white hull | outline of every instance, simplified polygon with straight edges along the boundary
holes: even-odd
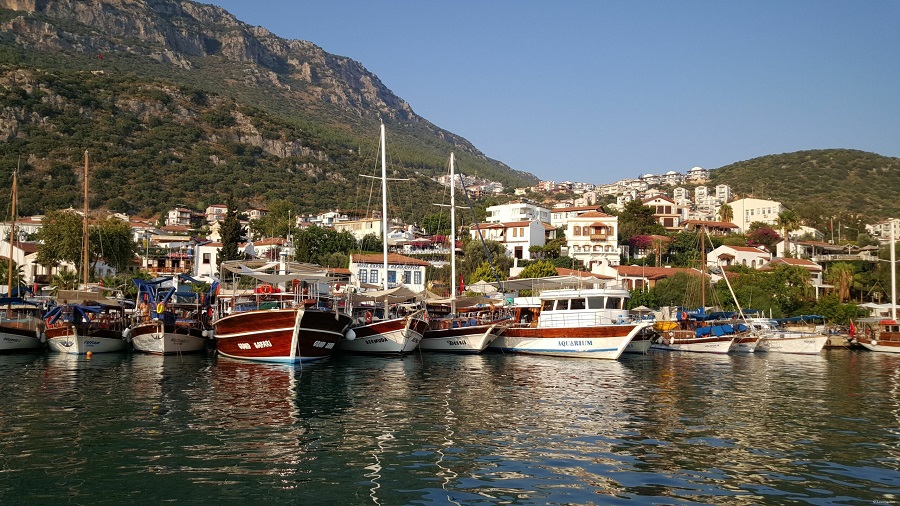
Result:
[[[759,338],[747,339],[749,338],[735,338],[729,350],[730,352],[741,353],[751,353],[755,352],[759,344],[760,340]]]
[[[670,351],[679,351],[699,353],[709,353],[728,354],[732,344],[732,339],[722,340],[710,340],[699,338],[697,339],[680,339],[670,343],[666,338],[652,345],[651,349]]]
[[[617,360],[631,340],[631,336],[624,336],[597,338],[581,338],[577,339],[559,338],[516,338],[505,337],[501,335],[489,346],[508,352],[542,355]]]
[[[208,341],[206,338],[183,334],[171,333],[149,333],[133,337],[132,344],[136,351],[154,354],[174,354],[196,352],[206,350]]]
[[[646,354],[649,350],[652,344],[652,339],[632,339],[625,348],[624,353]]]
[[[352,353],[378,355],[399,355],[412,352],[418,347],[422,339],[422,334],[414,329],[413,326],[404,322],[400,325],[390,325],[397,320],[389,320],[365,326],[349,329],[343,338],[338,341],[338,349],[345,352]],[[368,326],[374,333],[366,332]]]
[[[35,349],[39,349],[42,345],[41,339],[37,334],[33,336],[27,336],[2,332],[0,332],[0,351],[11,351]]]
[[[47,340],[50,350],[55,352],[80,355],[88,352],[97,353],[118,352],[126,350],[128,345],[123,338],[91,337],[86,337],[70,335],[55,337]]]
[[[822,335],[812,335],[810,336],[788,337],[764,337],[760,339],[760,343],[757,349],[762,352],[771,352],[801,354],[819,354],[828,341],[828,336]]]
[[[859,344],[865,348],[870,351],[892,353],[900,353],[900,346],[895,345],[891,346],[886,346],[879,344],[877,340],[875,345],[870,342],[865,342],[860,339]]]
[[[426,351],[463,353],[479,353],[486,349],[490,343],[495,340],[502,327],[497,324],[479,326],[467,329],[470,332],[442,336],[440,331],[426,331],[419,345],[420,349]]]

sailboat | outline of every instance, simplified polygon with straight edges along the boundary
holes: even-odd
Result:
[[[701,265],[702,269],[700,282],[701,288],[701,307],[695,311],[680,311],[674,321],[659,321],[654,324],[654,329],[658,334],[657,340],[651,345],[651,349],[674,351],[680,351],[724,354],[729,352],[733,344],[735,331],[746,332],[747,328],[742,324],[734,325],[730,323],[717,324],[710,324],[710,316],[706,311],[706,281],[705,276],[706,262],[705,239],[701,230],[700,237]]]
[[[7,283],[7,296],[0,299],[0,307],[5,306],[7,310],[0,312],[0,351],[26,350],[37,349],[42,345],[40,307],[17,296],[13,297],[14,275],[13,247],[16,243],[17,185],[17,170],[13,175],[9,248],[9,255]]]
[[[895,221],[891,221],[890,259],[891,279],[891,318],[869,318],[856,320],[860,327],[850,326],[853,330],[851,334],[859,344],[870,351],[894,353],[900,353],[900,325],[897,320],[896,239],[896,229],[899,224]]]
[[[374,306],[364,311],[361,319],[359,314],[338,343],[338,348],[343,352],[377,355],[401,355],[414,351],[419,344],[428,325],[424,318],[424,310],[417,310],[405,316],[391,316],[391,303],[408,299],[415,294],[403,292],[409,290],[402,286],[390,289],[388,277],[388,255],[387,182],[385,126],[382,122],[380,130],[382,210],[381,217],[382,222],[383,264],[384,273],[383,280],[383,290],[376,292],[367,292],[364,298],[382,300],[381,319],[376,319]]]
[[[458,300],[457,295],[456,254],[455,177],[454,153],[450,153],[450,191],[451,199],[450,210],[451,232],[450,238],[451,252],[451,272],[450,313],[447,317],[430,319],[428,329],[424,332],[420,346],[421,350],[462,353],[480,353],[499,335],[509,322],[508,318],[497,318],[497,313],[491,310],[478,312],[463,316],[457,315]]]
[[[61,303],[48,311],[44,316],[46,327],[44,333],[51,351],[72,354],[79,354],[123,351],[127,349],[128,343],[123,335],[127,322],[124,309],[116,300],[108,299],[98,292],[88,291],[90,260],[89,254],[88,179],[88,151],[84,152],[84,190],[82,272],[83,290],[59,290],[56,297]]]

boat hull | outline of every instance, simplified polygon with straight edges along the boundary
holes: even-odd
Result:
[[[652,338],[648,336],[637,335],[631,340],[625,348],[624,353],[646,354],[649,350],[652,344]]]
[[[252,361],[285,363],[304,362],[324,359],[330,356],[344,329],[351,320],[345,315],[336,315],[332,312],[313,309],[292,308],[284,309],[258,310],[236,313],[224,317],[214,322],[214,328],[217,353],[227,357]]]
[[[757,350],[762,352],[777,353],[810,354],[819,354],[828,341],[828,336],[822,335],[811,335],[809,336],[783,337],[764,337],[760,339],[760,343]]]
[[[419,318],[404,317],[381,321],[352,327],[348,329],[345,335],[339,342],[339,351],[356,354],[379,355],[402,355],[413,351],[419,346],[428,325],[425,321]]]
[[[678,351],[700,353],[706,353],[727,354],[730,350],[733,341],[733,337],[730,336],[726,337],[681,338],[674,338],[664,337],[652,344],[651,349],[669,351]]]
[[[198,328],[165,327],[160,323],[154,322],[135,326],[130,331],[130,335],[134,349],[140,352],[163,355],[206,351],[211,340],[203,335],[203,331]]]
[[[495,340],[504,328],[503,324],[496,323],[464,327],[429,329],[425,331],[419,346],[423,351],[462,353],[480,353],[486,349],[490,343]]]
[[[0,326],[0,352],[39,349],[42,345],[41,334],[39,330],[35,328],[25,328]]]
[[[506,328],[488,347],[506,352],[567,357],[603,359],[618,359],[634,336],[646,326],[641,324],[623,324],[621,325],[603,325],[583,327],[547,327],[513,326]]]
[[[745,337],[734,337],[729,351],[739,353],[751,353],[755,352],[761,339],[757,336],[747,336]]]
[[[84,332],[72,326],[64,326],[44,330],[49,348],[54,352],[79,355],[89,353],[106,353],[126,351],[129,344],[119,335],[115,335],[115,331],[104,331]]]

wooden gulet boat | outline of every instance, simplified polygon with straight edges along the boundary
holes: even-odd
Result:
[[[618,359],[632,339],[651,324],[632,321],[623,303],[631,295],[625,289],[596,289],[574,290],[559,289],[543,291],[539,297],[540,304],[522,304],[513,307],[514,312],[513,321],[488,347],[508,352],[582,358]]]
[[[424,331],[419,347],[424,351],[463,353],[481,353],[511,323],[508,317],[495,317],[493,310],[460,317],[456,315],[459,302],[457,296],[456,252],[455,177],[455,154],[451,152],[449,164],[450,168],[450,217],[451,227],[450,242],[451,288],[449,301],[450,311],[448,316],[440,318],[428,318],[428,328]]]
[[[326,269],[306,264],[229,261],[222,264],[222,268],[239,275],[252,277],[271,287],[283,284],[292,287],[288,292],[257,292],[246,298],[243,304],[237,295],[227,299],[219,297],[219,317],[213,322],[217,353],[225,357],[264,362],[297,363],[324,359],[331,356],[336,344],[351,321],[349,316],[323,306],[317,290],[318,283],[336,282]]]
[[[123,335],[127,322],[123,307],[115,300],[107,299],[99,293],[85,290],[59,290],[55,298],[63,303],[51,309],[45,316],[46,326],[44,334],[51,351],[70,354],[81,354],[125,351],[129,346]],[[84,152],[84,198],[82,252],[82,287],[87,288],[89,280],[90,260],[88,239],[89,235],[88,183],[88,151]]]
[[[394,288],[389,287],[388,273],[388,259],[387,180],[385,127],[382,122],[380,129],[382,210],[381,214],[382,226],[383,268],[383,291],[362,294],[354,299],[382,300],[382,319],[376,321],[374,313],[374,306],[364,311],[361,320],[358,316],[339,342],[339,348],[342,352],[376,355],[402,355],[413,351],[417,348],[428,325],[424,318],[425,312],[421,310],[404,316],[391,312],[390,304],[404,301],[416,296],[413,292],[407,296],[397,295],[407,290],[402,285]]]
[[[133,279],[138,291],[136,299],[136,312],[131,325],[125,331],[124,336],[131,341],[135,351],[163,355],[204,351],[211,347],[212,339],[214,334],[211,322],[213,298],[219,283],[215,281],[207,293],[178,292],[175,285],[166,294],[160,294],[158,289],[163,280],[152,282]],[[171,281],[177,283],[176,278]]]
[[[17,203],[17,169],[13,174],[10,232],[9,245],[9,257],[7,273],[7,297],[0,299],[0,308],[5,307],[5,311],[0,309],[0,352],[11,351],[34,350],[39,349],[44,341],[42,330],[43,323],[40,317],[41,311],[40,306],[13,295],[14,287],[14,270],[13,247],[17,242],[16,225]]]

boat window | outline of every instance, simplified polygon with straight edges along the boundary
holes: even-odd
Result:
[[[608,297],[606,303],[606,309],[622,309],[622,299],[617,297]]]
[[[570,300],[570,305],[569,309],[573,310],[584,309],[586,308],[585,301],[585,299],[579,298],[575,299]]]
[[[555,300],[545,300],[543,301],[542,302],[542,306],[541,310],[544,311],[552,311],[553,309],[554,304]]]
[[[587,297],[588,307],[591,309],[603,309],[605,302],[604,297]]]

